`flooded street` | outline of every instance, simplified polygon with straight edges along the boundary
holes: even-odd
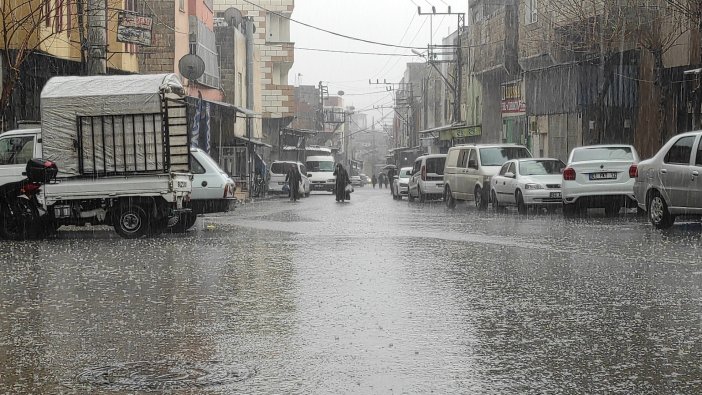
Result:
[[[478,394],[604,393],[702,393],[702,291],[701,224],[682,222],[668,231],[655,231],[645,218],[630,214],[611,219],[593,210],[589,218],[564,219],[560,213],[519,216],[514,209],[506,213],[482,212],[464,205],[448,211],[441,202],[422,204],[393,201],[387,189],[358,188],[350,203],[337,204],[330,194],[315,194],[297,203],[276,199],[245,205],[231,213],[199,219],[197,231],[145,240],[123,240],[110,231],[61,231],[57,240],[1,243],[0,255],[0,393],[136,393],[165,390],[171,393],[307,393],[474,393]]]

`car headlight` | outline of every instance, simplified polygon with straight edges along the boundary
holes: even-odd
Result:
[[[526,184],[525,187],[526,190],[536,190],[545,189],[544,185],[531,183],[532,184]]]

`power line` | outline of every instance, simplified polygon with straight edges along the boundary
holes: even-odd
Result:
[[[321,31],[330,34],[340,37],[356,41],[363,42],[370,44],[396,48],[411,49],[423,49],[423,47],[417,47],[398,45],[385,43],[364,39],[343,34],[335,32],[315,26],[299,21],[290,17],[274,11],[268,9],[264,7],[254,3],[248,0],[242,0],[244,2],[266,11],[267,13],[271,13],[280,17],[291,21],[306,27]]]
[[[295,47],[295,50],[315,51],[320,52],[338,53],[347,54],[367,55],[386,56],[412,57],[416,55],[403,54],[389,53],[365,52],[352,51],[336,50],[316,48]]]

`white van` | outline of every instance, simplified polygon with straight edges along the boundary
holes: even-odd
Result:
[[[514,144],[479,144],[475,145],[461,145],[450,148],[447,157],[444,172],[444,200],[449,208],[454,208],[457,200],[473,200],[479,209],[486,209],[489,203],[490,183],[491,177],[497,175],[505,162],[512,159],[531,158],[531,154],[526,147]]]
[[[443,175],[445,167],[445,163],[447,155],[443,154],[423,155],[416,159],[408,185],[408,200],[412,201],[417,197],[420,202],[424,202],[428,199],[436,198],[440,199],[443,195],[443,187],[444,179]]]
[[[321,191],[334,192],[335,184],[335,176],[333,175],[335,166],[334,156],[310,156],[306,158],[307,176],[309,178],[312,191]]]
[[[307,197],[310,195],[310,182],[307,176],[307,170],[304,164],[300,162],[288,161],[275,161],[271,164],[270,173],[270,178],[268,192],[272,194],[282,194],[288,172],[291,166],[297,166],[301,175],[301,179],[304,191],[304,196]]]

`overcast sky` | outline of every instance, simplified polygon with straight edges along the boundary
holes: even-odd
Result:
[[[423,12],[430,12],[432,4],[438,12],[446,12],[449,4],[454,12],[466,12],[467,0],[296,0],[292,18],[311,25],[346,35],[379,42],[409,46],[426,47],[430,39],[430,17],[418,15],[417,6],[421,6]],[[321,80],[328,84],[330,95],[343,89],[345,105],[353,105],[359,110],[378,105],[391,105],[392,98],[383,85],[369,85],[368,79],[377,79],[398,82],[402,77],[406,63],[425,61],[419,57],[379,56],[320,52],[296,49],[294,64],[289,74],[290,85],[317,85]],[[361,42],[339,37],[291,22],[291,38],[297,48],[310,48],[412,55],[411,49],[393,48]],[[457,16],[433,16],[434,43],[441,43],[441,39],[457,29]],[[379,110],[366,113],[379,119]]]

